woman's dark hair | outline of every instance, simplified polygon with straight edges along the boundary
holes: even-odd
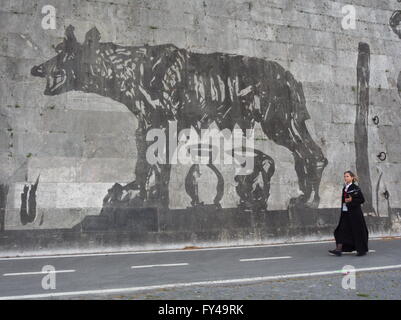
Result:
[[[345,171],[344,174],[348,173],[353,178],[353,182],[358,182],[359,180],[358,176],[351,171],[349,170],[347,171]]]

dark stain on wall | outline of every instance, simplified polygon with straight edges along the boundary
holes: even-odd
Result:
[[[5,229],[5,216],[7,204],[7,197],[9,189],[9,186],[1,183],[0,186],[0,232],[3,232]]]
[[[356,170],[360,180],[360,186],[364,191],[365,197],[364,210],[371,213],[375,212],[372,201],[372,185],[370,175],[370,171],[368,149],[368,134],[369,112],[369,93],[370,71],[370,48],[368,44],[360,42],[358,49],[357,76],[357,100],[356,117],[354,129],[356,160]]]
[[[401,97],[401,70],[398,75],[397,82],[398,95]]]
[[[401,39],[401,10],[397,10],[395,11],[394,11],[389,20],[389,24],[393,32]],[[401,71],[398,76],[397,81],[398,94],[401,96]]]

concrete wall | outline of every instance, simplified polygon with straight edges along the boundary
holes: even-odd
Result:
[[[368,201],[363,205],[372,235],[400,233],[401,191],[401,99],[399,95],[401,62],[401,41],[397,32],[399,3],[395,0],[351,0],[347,2],[323,0],[100,0],[48,1],[0,0],[0,249],[2,253],[63,250],[73,251],[163,247],[270,242],[331,238],[339,216],[343,171],[351,169],[361,177],[360,185]],[[148,144],[143,140],[148,129],[165,126],[174,119],[181,128],[219,123],[219,128],[255,128],[255,176],[237,177],[233,166],[225,165],[195,167],[180,165],[150,167],[143,158]],[[47,4],[56,8],[56,30],[42,29],[42,8]],[[351,3],[356,9],[356,29],[344,30],[342,7]]]

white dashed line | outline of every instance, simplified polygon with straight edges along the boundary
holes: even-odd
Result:
[[[176,264],[163,264],[149,265],[145,265],[131,266],[131,269],[150,268],[157,267],[167,267],[182,266],[186,266],[190,264],[186,263],[178,263]]]
[[[57,270],[53,271],[48,271],[30,272],[12,273],[6,273],[2,275],[4,276],[12,276],[29,275],[47,274],[56,273],[71,273],[76,271],[74,270]]]
[[[256,261],[273,260],[288,259],[293,258],[290,256],[284,256],[280,257],[267,257],[255,258],[243,259],[239,259],[240,262],[245,262]]]

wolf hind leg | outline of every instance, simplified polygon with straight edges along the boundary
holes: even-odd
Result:
[[[156,182],[157,188],[158,200],[157,198],[158,207],[164,208],[168,208],[169,206],[169,188],[170,178],[171,168],[171,164],[162,164],[160,166],[158,178]]]
[[[320,202],[319,189],[322,173],[328,162],[327,158],[323,154],[321,149],[311,137],[306,126],[304,121],[297,124],[293,118],[289,122],[285,122],[278,126],[273,126],[273,128],[281,128],[277,130],[271,130],[271,123],[265,122],[261,125],[265,134],[276,143],[289,149],[292,153],[295,163],[295,169],[298,179],[299,187],[303,194],[296,198],[290,199],[290,206],[298,204],[303,204],[308,207],[317,208]]]
[[[328,162],[321,149],[312,138],[304,121],[310,119],[303,92],[302,85],[294,79],[290,73],[286,72],[281,78],[286,80],[285,83],[277,84],[274,91],[261,98],[262,116],[261,127],[267,137],[279,145],[283,146],[290,150],[294,158],[295,165],[295,169],[298,179],[299,187],[303,194],[296,198],[291,199],[290,206],[299,204],[309,207],[317,208],[320,202],[319,189],[322,173]]]

